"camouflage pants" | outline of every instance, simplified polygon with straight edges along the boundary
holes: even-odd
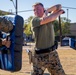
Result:
[[[49,53],[39,54],[38,56],[36,53],[34,58],[33,65],[33,70],[32,75],[43,75],[46,68],[47,68],[47,69],[51,74],[52,75],[65,75],[64,70],[62,68],[62,64],[61,66],[60,62],[57,51],[53,51]]]

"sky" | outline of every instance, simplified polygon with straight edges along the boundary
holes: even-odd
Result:
[[[51,7],[52,6],[57,4],[61,4],[62,6],[63,7],[70,7],[75,8],[75,9],[70,9],[66,10],[68,9],[66,8],[61,8],[64,9],[65,13],[66,14],[62,14],[61,17],[65,17],[71,20],[72,23],[76,22],[76,14],[74,13],[76,13],[76,0],[17,0],[18,1],[17,5],[18,3],[18,11],[25,11],[23,12],[19,12],[18,15],[21,15],[24,19],[25,20],[29,18],[29,17],[34,15],[33,12],[34,11],[30,11],[24,12],[27,10],[32,10],[32,6],[35,2],[39,2],[43,3],[44,7],[47,8]],[[14,5],[16,2],[16,0],[13,0],[13,3],[12,1],[8,0],[0,0],[0,10],[8,11],[12,12],[10,11],[15,12],[15,8],[13,4],[14,1]]]

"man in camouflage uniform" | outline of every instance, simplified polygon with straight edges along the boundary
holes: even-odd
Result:
[[[63,69],[61,64],[60,63],[60,62],[57,51],[56,50],[56,46],[57,46],[55,42],[54,44],[55,39],[54,34],[54,29],[52,24],[52,20],[53,22],[59,15],[63,14],[64,10],[61,9],[61,5],[59,4],[47,9],[48,10],[45,10],[43,4],[41,3],[35,3],[33,6],[33,8],[35,16],[32,21],[32,28],[34,32],[36,42],[35,45],[35,51],[34,55],[32,59],[34,60],[32,60],[33,66],[33,71],[32,75],[43,75],[46,68],[48,69],[48,70],[51,74],[52,75],[65,75],[65,73]],[[52,14],[47,14],[50,12],[52,12]]]
[[[0,37],[2,34],[1,33],[2,32],[8,33],[9,32],[13,29],[13,25],[11,21],[8,20],[3,17],[0,17],[0,33]],[[10,41],[6,40],[8,39],[2,40],[1,37],[0,38],[0,46],[5,45],[8,49],[10,46]]]

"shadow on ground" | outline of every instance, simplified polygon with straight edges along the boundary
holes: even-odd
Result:
[[[48,73],[44,73],[44,75],[51,75]],[[26,72],[24,73],[30,74],[30,72]]]
[[[48,73],[44,73],[44,75],[51,75]]]

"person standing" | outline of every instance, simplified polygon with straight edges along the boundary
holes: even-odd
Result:
[[[4,17],[0,17],[0,47],[3,45],[7,47],[8,49],[10,47],[11,41],[6,39],[3,39],[2,41],[2,36],[3,36],[2,32],[8,33],[12,31],[13,27],[13,23],[5,18]]]
[[[48,69],[48,70],[51,74],[52,75],[65,75],[65,73],[60,62],[57,51],[56,52],[57,44],[55,41],[54,28],[52,22],[60,15],[64,13],[64,10],[61,9],[62,6],[59,4],[55,5],[51,7],[46,10],[45,9],[43,4],[39,2],[38,2],[33,5],[33,9],[35,16],[32,21],[32,29],[34,33],[35,39],[35,51],[33,61],[32,60],[33,66],[33,70],[32,75],[43,75],[46,68]]]

